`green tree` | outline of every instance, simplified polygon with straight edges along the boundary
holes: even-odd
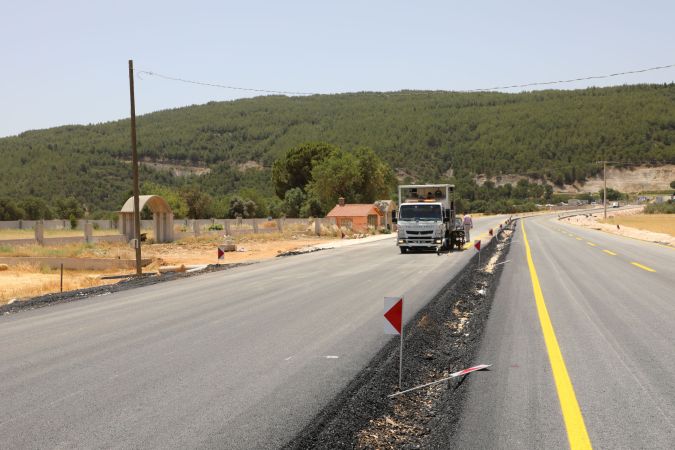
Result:
[[[670,186],[671,189],[675,189],[675,180],[673,181],[671,181]]]
[[[255,217],[257,205],[251,200],[247,200],[235,194],[230,200],[230,205],[228,214],[230,218],[235,218],[239,217],[246,218],[251,218]]]
[[[283,199],[287,190],[294,188],[299,188],[305,190],[306,186],[312,181],[313,177],[312,171],[317,164],[335,153],[339,151],[336,146],[321,142],[309,142],[289,149],[278,159],[274,163],[272,169],[272,179],[276,193],[279,198]]]
[[[7,221],[12,221],[22,219],[25,217],[25,212],[20,208],[11,200],[7,198],[0,198],[0,220]]]
[[[338,152],[325,159],[320,163],[315,166],[312,172],[312,180],[307,189],[320,203],[324,210],[332,208],[337,202],[339,197],[344,197],[347,202],[355,202],[360,196],[359,190],[363,183],[360,172],[357,158],[350,153]]]
[[[39,220],[43,219],[47,220],[52,219],[54,215],[53,213],[45,201],[39,198],[33,197],[27,197],[18,202],[18,207],[25,212],[25,218],[31,220]]]
[[[56,200],[55,207],[55,211],[58,218],[66,219],[66,218],[72,221],[72,218],[78,218],[83,217],[84,213],[84,209],[80,202],[73,197],[66,198],[60,198]]]
[[[355,151],[360,180],[360,184],[357,190],[357,194],[355,201],[363,203],[372,203],[379,199],[387,199],[396,181],[393,172],[390,167],[379,158],[371,148],[363,147]]]
[[[300,187],[288,189],[285,194],[283,203],[286,216],[294,218],[299,217],[301,208],[306,198],[306,196]]]
[[[192,219],[209,218],[212,214],[211,206],[213,201],[211,196],[208,194],[203,192],[196,187],[191,187],[182,191],[181,195],[187,206],[187,217]]]
[[[626,196],[619,191],[611,188],[607,188],[606,190],[607,194],[607,201],[617,201],[622,199]],[[599,193],[600,198],[603,198],[603,190],[600,190]]]

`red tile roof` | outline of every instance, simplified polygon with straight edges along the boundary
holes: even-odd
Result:
[[[326,217],[363,217],[374,214],[381,215],[378,209],[372,204],[346,204],[343,206],[337,205],[328,213]]]

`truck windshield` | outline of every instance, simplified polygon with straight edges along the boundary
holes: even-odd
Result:
[[[401,205],[399,213],[399,220],[435,221],[442,220],[441,208],[440,205],[428,204],[423,204],[419,205],[415,204],[416,205]]]

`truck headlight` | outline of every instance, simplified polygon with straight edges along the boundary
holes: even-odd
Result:
[[[435,242],[437,244],[441,244],[441,239],[436,239]]]
[[[399,239],[398,241],[399,243],[403,243],[406,241],[403,239]]]

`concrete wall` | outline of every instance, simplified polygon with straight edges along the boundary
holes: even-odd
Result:
[[[22,220],[18,221],[0,221],[0,229],[34,229],[37,221],[27,220]],[[55,219],[53,220],[44,220],[44,230],[70,230],[71,228],[70,220],[59,219]],[[89,220],[87,221],[93,225],[94,229],[109,230],[116,229],[117,225],[115,221],[109,220]],[[78,230],[83,230],[87,220],[83,219],[79,219],[76,228]],[[150,227],[152,227],[152,221],[150,221]]]
[[[43,246],[57,246],[76,243],[84,243],[85,239],[84,235],[81,236],[46,238],[44,238]],[[36,239],[10,239],[8,240],[0,240],[0,245],[16,246],[31,245],[39,245]],[[110,235],[108,236],[93,236],[92,241],[95,242],[127,242],[126,236],[120,235]]]

